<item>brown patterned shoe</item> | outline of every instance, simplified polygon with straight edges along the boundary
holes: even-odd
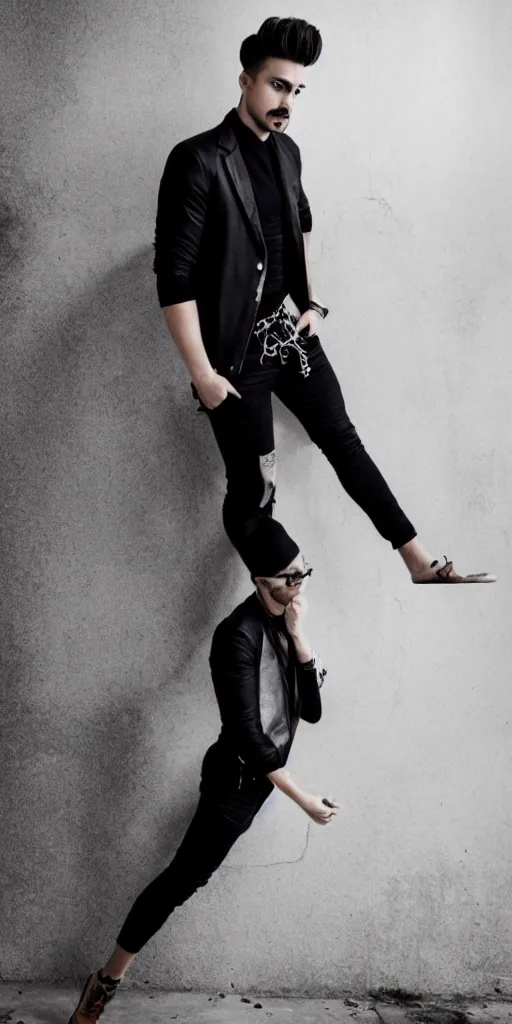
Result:
[[[469,583],[489,583],[496,582],[497,578],[495,575],[484,573],[475,573],[462,576],[455,572],[452,561],[449,561],[445,555],[445,564],[440,566],[438,560],[434,560],[428,569],[418,574],[412,575],[412,582],[416,584],[428,584],[432,583],[436,584]]]
[[[114,996],[119,986],[119,983],[108,984],[106,980],[100,977],[99,970],[89,976],[82,991],[79,1002],[68,1023],[69,1024],[96,1024],[106,1005]]]

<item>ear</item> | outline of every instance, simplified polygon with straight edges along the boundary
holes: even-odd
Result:
[[[248,78],[247,73],[243,70],[240,74],[238,79],[240,87],[242,90],[247,86],[248,82]]]

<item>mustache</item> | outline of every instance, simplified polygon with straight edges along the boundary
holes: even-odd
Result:
[[[288,119],[288,115],[289,116],[287,112],[280,112],[270,111],[269,116],[278,118],[283,119]]]

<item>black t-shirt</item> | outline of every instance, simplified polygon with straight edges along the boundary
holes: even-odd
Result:
[[[253,190],[268,256],[266,277],[261,300],[258,310],[258,319],[265,317],[278,308],[291,289],[287,277],[287,247],[284,214],[284,208],[278,164],[270,135],[263,141],[249,128],[245,125],[238,115],[234,122],[234,129],[243,160],[247,167]],[[301,213],[301,226],[303,231],[311,231],[311,216],[309,211]]]

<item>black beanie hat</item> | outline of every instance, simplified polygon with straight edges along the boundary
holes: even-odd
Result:
[[[244,535],[240,550],[241,556],[252,576],[272,577],[287,567],[299,553],[300,549],[278,521],[268,516],[260,516],[247,521],[244,526]]]

